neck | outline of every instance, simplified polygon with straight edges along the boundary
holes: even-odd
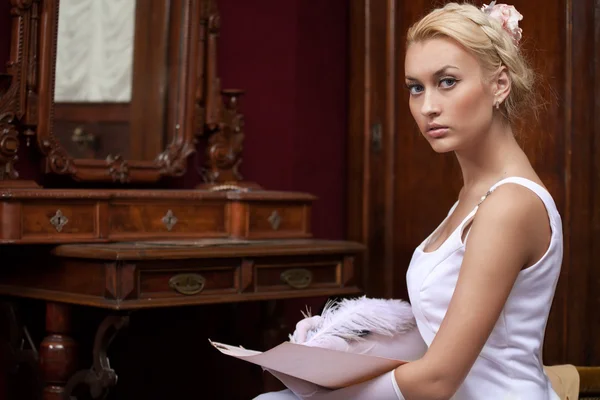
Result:
[[[525,156],[523,152],[515,139],[510,125],[506,123],[497,117],[492,124],[487,135],[481,135],[483,139],[467,148],[455,151],[455,153],[461,168],[465,192],[471,189],[480,190],[480,186],[484,186],[488,188],[511,173],[511,167]]]

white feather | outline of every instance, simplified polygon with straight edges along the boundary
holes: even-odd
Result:
[[[347,341],[362,340],[365,334],[374,333],[386,336],[393,336],[407,332],[413,329],[416,324],[410,304],[402,300],[386,299],[375,299],[364,296],[356,299],[344,299],[338,302],[329,301],[323,310],[321,324],[308,332],[306,345],[313,346],[333,340],[343,339]]]

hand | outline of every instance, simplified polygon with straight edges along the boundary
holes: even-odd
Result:
[[[322,317],[318,315],[313,316],[305,318],[301,320],[297,323],[296,328],[292,335],[292,342],[295,343],[301,344],[305,342],[309,339],[309,331],[316,331],[321,325],[322,321]]]

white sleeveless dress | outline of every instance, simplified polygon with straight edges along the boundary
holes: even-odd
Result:
[[[519,177],[512,177],[500,181],[491,188],[488,195],[501,185],[510,183],[524,186],[534,192],[543,202],[548,213],[552,233],[550,245],[542,258],[534,265],[522,270],[519,274],[502,312],[490,336],[467,377],[453,398],[457,400],[504,399],[537,400],[559,399],[543,370],[542,349],[546,325],[562,263],[563,249],[562,221],[550,193],[535,182]],[[420,333],[429,347],[439,329],[447,310],[457,282],[465,251],[465,245],[462,239],[464,226],[476,215],[478,205],[438,249],[430,252],[423,252],[424,247],[433,233],[418,246],[414,253],[407,272],[407,283],[409,296]],[[457,202],[449,212],[447,220],[456,207]]]

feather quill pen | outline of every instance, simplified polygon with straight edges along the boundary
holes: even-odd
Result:
[[[303,344],[311,346],[318,346],[329,341],[343,339],[348,342],[361,340],[370,334],[377,334],[389,337],[405,333],[415,328],[416,324],[410,304],[406,301],[391,299],[374,299],[363,296],[355,299],[344,299],[338,302],[330,300],[324,307],[319,324],[308,332],[307,339]]]

